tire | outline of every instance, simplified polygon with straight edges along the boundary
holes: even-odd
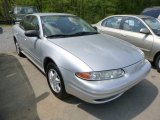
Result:
[[[24,55],[21,51],[21,49],[17,41],[15,41],[15,45],[17,54],[21,57],[24,57]]]
[[[47,66],[46,75],[48,83],[49,86],[52,92],[57,98],[62,99],[66,98],[68,95],[66,92],[62,76],[57,66],[52,63],[49,63]]]
[[[160,54],[156,59],[155,64],[157,71],[160,72]]]

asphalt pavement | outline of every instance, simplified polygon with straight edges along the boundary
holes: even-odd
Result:
[[[63,101],[56,98],[51,92],[48,86],[47,81],[45,77],[28,59],[24,57],[20,57],[15,53],[15,49],[12,37],[11,27],[3,27],[3,32],[0,36],[0,120],[131,120],[129,119],[138,120],[160,120],[160,74],[153,68],[147,77],[140,83],[128,91],[119,98],[115,100],[108,103],[97,105],[87,103],[79,99],[72,96]]]
[[[7,25],[3,25],[2,27],[0,24],[1,29],[0,30],[0,53],[10,53],[15,52],[15,48],[14,44],[12,31],[11,26]]]

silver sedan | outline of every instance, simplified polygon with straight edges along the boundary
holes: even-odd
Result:
[[[160,22],[156,19],[152,17],[140,15],[113,15],[115,16],[110,16],[102,20],[93,26],[95,26],[98,28],[99,32],[105,33],[113,36],[124,40],[131,43],[136,46],[140,48],[145,54],[146,58],[150,61],[153,62],[156,67],[158,72],[160,72]]]
[[[103,103],[116,99],[120,96],[126,91],[144,79],[150,70],[151,66],[149,62],[144,59],[144,55],[142,51],[136,47],[126,42],[116,38],[106,35],[99,34],[98,32],[82,19],[74,15],[69,14],[51,13],[39,13],[25,16],[22,21],[18,24],[13,26],[14,41],[16,46],[17,53],[21,56],[24,55],[28,57],[41,71],[45,73],[48,81],[49,86],[54,95],[59,98],[64,99],[69,93],[87,102],[96,104]]]

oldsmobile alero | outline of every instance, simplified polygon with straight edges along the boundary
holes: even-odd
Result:
[[[137,84],[144,79],[149,72],[151,67],[150,63],[145,59],[142,51],[133,45],[117,38],[107,35],[99,34],[96,30],[83,20],[75,15],[59,13],[37,13],[35,14],[28,15],[18,24],[13,26],[13,35],[17,53],[21,56],[24,55],[32,61],[41,71],[45,73],[48,81],[49,86],[54,95],[59,98],[63,99],[69,94],[73,95],[87,102],[97,104],[104,103],[115,99],[122,95],[126,91]]]

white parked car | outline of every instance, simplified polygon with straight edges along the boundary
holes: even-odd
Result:
[[[100,32],[111,35],[131,43],[136,46],[140,48],[145,54],[145,56],[149,61],[153,62],[156,67],[157,71],[160,72],[160,22],[156,19],[152,17],[140,15],[113,15],[115,16],[110,16],[102,20],[93,26],[96,26]]]

